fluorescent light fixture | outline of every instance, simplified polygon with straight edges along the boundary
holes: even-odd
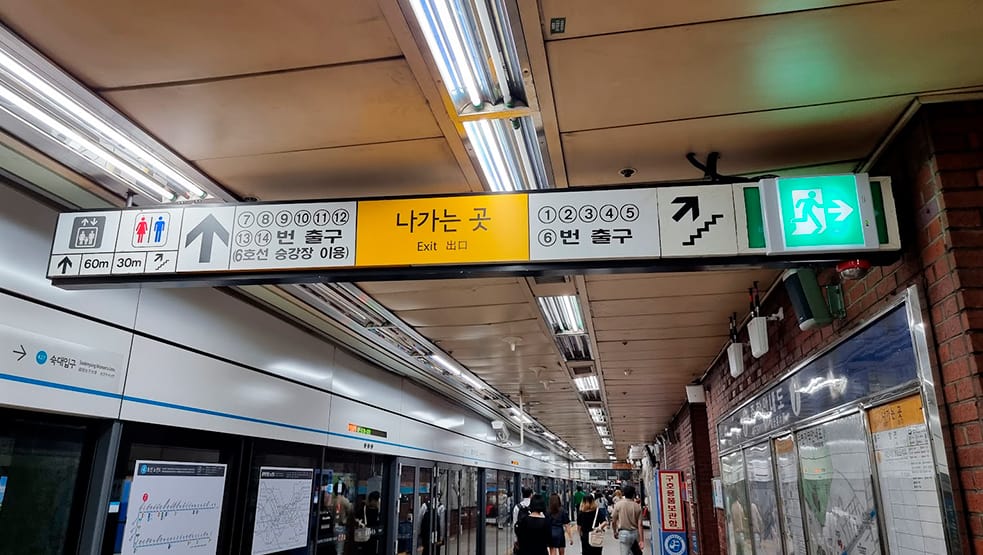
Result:
[[[609,435],[608,428],[605,426],[597,426],[596,429],[599,435],[603,437]]]
[[[543,436],[551,440],[558,440],[557,436],[547,431],[543,431]]]
[[[594,391],[599,391],[599,382],[597,376],[593,375],[575,378],[573,381],[579,392]]]
[[[435,363],[440,367],[456,376],[459,376],[463,373],[456,363],[454,363],[440,355],[436,354],[431,354],[429,357],[431,361]]]
[[[447,90],[456,105],[460,105],[465,98],[477,109],[481,108],[484,101],[482,91],[479,87],[478,68],[484,65],[473,58],[465,45],[462,31],[473,33],[473,29],[466,29],[467,22],[454,17],[454,13],[461,15],[461,10],[457,9],[451,10],[447,0],[411,0],[410,4]]]
[[[459,377],[465,382],[473,388],[477,390],[484,390],[484,384],[472,377],[466,373],[462,373]]]
[[[510,410],[511,414],[512,412],[511,418],[519,422],[524,424],[528,424],[533,423],[531,419],[513,406]]]
[[[561,440],[560,440],[557,442],[559,446],[565,448],[569,447],[569,446],[565,441]]]
[[[588,407],[588,411],[593,421],[598,424],[606,422],[606,416],[603,408],[597,407]]]
[[[615,456],[609,456],[609,460],[614,461],[618,460],[617,459],[617,457]]]
[[[544,296],[537,299],[544,316],[555,334],[559,335],[570,334],[586,334],[586,329],[578,297],[574,295],[564,295],[562,296]]]
[[[482,119],[463,122],[464,129],[490,189],[494,191],[511,191],[544,188],[548,187],[542,158],[537,139],[530,141],[527,128],[534,125],[528,116],[516,118]]]
[[[183,173],[161,159],[149,148],[142,146],[98,115],[21,61],[12,56],[8,48],[0,49],[0,96],[3,100],[3,108],[21,121],[95,166],[101,171],[122,181],[130,188],[154,200],[167,202],[181,198],[190,199],[207,198],[208,194]]]
[[[602,443],[606,446],[613,446],[613,440],[608,437],[602,437]]]

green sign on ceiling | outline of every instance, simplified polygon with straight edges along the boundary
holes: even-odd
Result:
[[[790,251],[861,250],[877,247],[876,230],[872,225],[872,210],[870,202],[870,187],[865,175],[835,175],[829,176],[773,179],[765,188],[766,203],[771,204],[772,209],[766,209],[770,242],[775,250]]]

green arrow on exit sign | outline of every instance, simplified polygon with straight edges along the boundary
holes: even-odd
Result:
[[[852,175],[836,175],[834,176],[778,179],[777,183],[784,241],[787,248],[809,247],[865,246],[864,222],[861,213],[856,177]]]

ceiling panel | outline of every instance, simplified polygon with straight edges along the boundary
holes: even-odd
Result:
[[[724,153],[718,169],[726,174],[742,174],[847,160],[857,160],[867,157],[912,100],[910,95],[869,100],[641,125],[567,133],[562,137],[570,186],[604,185],[696,179],[702,177],[702,172],[691,165],[684,157],[689,152],[704,154],[714,151]],[[617,172],[624,167],[636,168],[637,173],[627,180]]]
[[[778,275],[779,271],[763,269],[746,271],[707,271],[701,272],[631,275],[624,275],[616,278],[599,279],[592,277],[587,277],[588,293],[591,301],[649,297],[678,297],[681,292],[690,295],[697,295],[721,293],[744,293],[755,281],[759,281],[759,287],[767,288]]]
[[[681,321],[679,314],[663,314],[631,315],[600,317],[596,316],[593,318],[595,330],[630,330],[643,328],[650,329],[663,329],[681,326],[692,326],[706,324],[716,324],[721,321],[722,315],[720,311],[707,310],[689,312],[684,315],[685,321]],[[724,313],[722,321],[726,322],[728,314]]]
[[[589,35],[614,33],[633,30],[736,18],[740,18],[857,3],[869,0],[799,0],[792,2],[776,2],[765,0],[676,0],[656,2],[649,0],[607,0],[601,10],[595,0],[540,0],[545,38],[557,40]],[[549,22],[554,18],[565,18],[565,31],[561,34],[551,34]]]
[[[275,2],[264,0],[187,0],[135,3],[131,0],[32,0],[28,1],[6,0],[0,2],[0,19],[90,86],[102,88],[200,79],[398,56],[402,55],[376,3],[359,0],[291,0]]]
[[[924,1],[901,0],[763,17],[551,42],[547,43],[551,77],[560,129],[564,132],[853,100],[983,84],[983,65],[978,63],[978,53],[983,47],[983,4],[969,0]],[[912,40],[912,29],[918,29],[918,40]]]
[[[524,283],[524,279],[515,277],[496,277],[490,278],[446,279],[363,282],[357,284],[364,290],[372,294],[394,293],[410,291],[425,291],[433,289],[469,287],[473,288],[494,285],[502,285],[520,283]]]
[[[529,293],[528,288],[525,284],[515,283],[498,285],[470,286],[467,281],[462,280],[458,283],[459,287],[435,287],[429,290],[393,293],[374,293],[373,297],[392,310],[400,311],[422,309],[437,306],[451,307],[458,306],[491,305],[521,303],[529,300]]]
[[[404,60],[388,60],[368,63],[272,74],[202,83],[116,91],[104,94],[108,99],[185,157],[194,160],[209,158],[252,155],[339,146],[435,137],[441,134],[418,85]]]
[[[255,197],[261,200],[299,200],[315,198],[336,198],[394,196],[414,194],[442,194],[466,192],[469,187],[444,138],[432,138],[385,143],[298,151],[251,156],[199,160],[196,165],[239,195]]]
[[[537,320],[532,319],[513,322],[469,325],[463,326],[436,326],[424,328],[427,337],[436,340],[464,340],[494,337],[517,336],[522,336],[540,331],[540,325]]]
[[[687,325],[692,324],[687,319],[690,314],[711,311],[715,311],[719,314],[728,315],[732,312],[741,312],[746,311],[748,303],[746,293],[742,295],[734,294],[718,294],[652,298],[629,299],[591,302],[592,313],[598,317],[626,315],[661,314],[678,314],[677,325]]]
[[[403,311],[399,313],[400,317],[410,325],[423,327],[430,326],[471,325],[495,322],[503,322],[525,320],[537,318],[529,303],[494,305],[475,307],[436,308],[423,310]]]
[[[596,337],[599,342],[610,341],[627,341],[673,339],[689,337],[728,337],[728,325],[725,320],[712,324],[689,326],[679,326],[663,329],[647,329],[604,331],[596,331]]]
[[[486,340],[461,342],[457,341],[441,341],[439,346],[453,356],[471,360],[510,360],[521,361],[533,357],[555,357],[555,351],[552,342],[529,342],[517,347],[515,351],[511,351],[510,346],[503,341]]]

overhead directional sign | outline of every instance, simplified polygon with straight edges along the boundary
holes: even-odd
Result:
[[[769,252],[826,252],[838,250],[860,250],[877,249],[879,245],[870,185],[866,175],[836,175],[834,176],[768,179],[763,182],[765,209],[769,214],[778,214],[777,218],[766,220],[769,243]]]
[[[425,270],[427,276],[528,274],[552,269],[579,270],[614,268],[650,271],[712,265],[778,264],[831,259],[849,253],[899,250],[897,222],[889,180],[850,175],[761,181],[754,183],[562,190],[386,199],[172,206],[60,214],[47,271],[55,285],[70,287],[190,281],[219,284],[355,279],[413,278],[413,271]]]

